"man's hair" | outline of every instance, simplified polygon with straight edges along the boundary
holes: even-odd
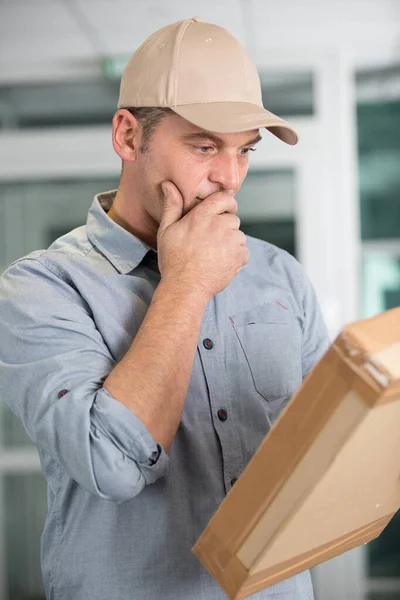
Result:
[[[168,114],[174,114],[170,108],[150,107],[132,107],[127,109],[139,122],[142,128],[143,133],[140,151],[145,154],[148,151],[151,138],[156,128],[163,118]]]

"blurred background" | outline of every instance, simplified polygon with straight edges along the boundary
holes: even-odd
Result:
[[[258,151],[251,156],[251,169],[238,197],[243,231],[287,249],[303,263],[315,286],[331,337],[347,322],[400,305],[400,0],[152,0],[0,0],[0,272],[13,260],[33,250],[46,247],[57,237],[84,222],[94,194],[118,187],[120,164],[111,147],[110,123],[116,108],[120,76],[129,56],[150,33],[168,23],[195,15],[228,28],[245,46],[257,63],[262,83],[264,106],[289,120],[300,132],[300,144],[289,148],[265,132]],[[35,450],[16,419],[0,401],[0,600],[43,600],[39,561],[40,535],[46,512],[46,489]],[[380,538],[312,570],[317,600],[400,600],[400,520],[396,516]]]

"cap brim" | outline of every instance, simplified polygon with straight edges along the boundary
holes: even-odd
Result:
[[[212,132],[219,133],[234,133],[256,129],[264,127],[277,137],[286,143],[292,145],[298,144],[298,136],[295,130],[285,121],[262,107],[252,103],[244,102],[215,102],[213,103],[193,104],[174,106],[170,107],[173,111],[188,121],[197,126]]]

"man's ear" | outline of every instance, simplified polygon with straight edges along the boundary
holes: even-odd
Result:
[[[141,126],[137,119],[126,109],[120,109],[114,115],[112,123],[112,142],[115,151],[123,161],[134,162],[136,159],[139,151],[141,139]]]

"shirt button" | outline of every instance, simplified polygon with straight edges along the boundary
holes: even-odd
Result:
[[[58,392],[58,399],[63,398],[61,397],[65,396],[68,392],[70,390],[64,389]]]
[[[219,417],[220,421],[226,421],[228,417],[227,412],[225,409],[219,409],[217,415],[218,413],[218,419]]]
[[[213,341],[210,339],[209,338],[205,338],[203,341],[203,346],[208,350],[212,349],[214,345]]]
[[[230,484],[232,485],[230,486],[233,486],[237,480],[236,476],[235,478],[234,476],[231,480]]]

